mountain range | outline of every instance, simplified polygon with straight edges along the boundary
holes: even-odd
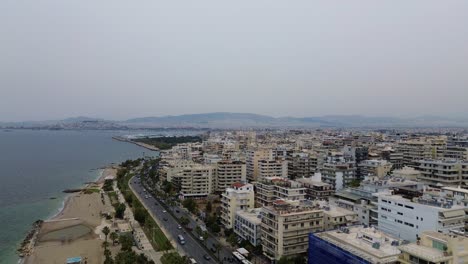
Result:
[[[468,117],[458,117],[422,116],[409,118],[389,117],[373,117],[357,115],[331,115],[315,117],[274,117],[249,113],[214,112],[215,113],[189,114],[172,116],[150,117],[143,117],[117,121],[86,117],[77,117],[60,120],[13,122],[0,122],[0,127],[4,127],[16,128],[20,127],[29,128],[46,128],[69,129],[83,128],[84,129],[109,129],[158,128],[226,128],[311,128],[342,127],[346,128],[353,127],[372,127],[376,128],[383,127],[468,127]]]

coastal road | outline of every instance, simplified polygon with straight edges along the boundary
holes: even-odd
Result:
[[[204,255],[211,255],[205,248],[201,246],[197,240],[188,234],[188,232],[183,229],[178,229],[179,224],[178,223],[171,214],[167,212],[162,212],[165,210],[159,201],[154,198],[153,196],[149,195],[149,197],[145,198],[144,188],[136,177],[133,177],[130,181],[131,186],[135,191],[135,195],[139,196],[141,201],[145,204],[146,207],[150,209],[153,215],[157,217],[159,221],[163,226],[166,231],[169,232],[173,239],[177,244],[177,251],[184,251],[188,256],[193,258],[199,263],[218,263],[215,259],[208,260],[204,259]],[[178,235],[182,235],[186,241],[185,245],[181,245],[177,239]]]

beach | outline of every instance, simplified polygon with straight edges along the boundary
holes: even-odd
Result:
[[[88,263],[102,263],[104,259],[102,244],[104,237],[101,232],[102,228],[106,225],[111,225],[100,215],[104,212],[112,212],[113,208],[108,199],[107,195],[104,195],[104,200],[102,200],[100,190],[106,177],[111,176],[115,176],[117,169],[109,167],[104,169],[100,176],[96,182],[87,184],[83,189],[89,189],[93,192],[85,192],[83,191],[71,194],[66,198],[63,209],[56,215],[43,223],[37,235],[36,240],[29,256],[25,257],[24,263],[28,264],[57,263],[66,263],[66,259],[72,257],[80,257]]]

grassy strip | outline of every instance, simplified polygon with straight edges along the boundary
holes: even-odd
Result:
[[[118,181],[119,188],[124,196],[128,204],[131,208],[134,214],[138,209],[144,208],[144,221],[140,223],[144,232],[150,241],[152,245],[156,251],[169,250],[173,248],[170,242],[159,227],[153,218],[137,198],[130,188],[128,184],[129,180],[134,176],[130,173],[126,173],[124,177],[121,177]]]

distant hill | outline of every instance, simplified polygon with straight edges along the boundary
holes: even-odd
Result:
[[[455,117],[451,118],[435,116],[423,116],[411,118],[383,117],[373,117],[357,115],[332,115],[313,117],[281,117],[277,118],[269,116],[247,113],[213,112],[215,113],[193,114],[189,114],[173,116],[149,117],[134,118],[122,121],[113,121],[96,118],[84,117],[79,117],[69,118],[62,120],[49,121],[19,122],[0,123],[0,127],[41,127],[58,129],[122,129],[145,128],[223,128],[227,129],[244,128],[313,128],[342,127],[346,128],[353,127],[373,127],[371,128],[391,127],[468,127],[468,117]]]

